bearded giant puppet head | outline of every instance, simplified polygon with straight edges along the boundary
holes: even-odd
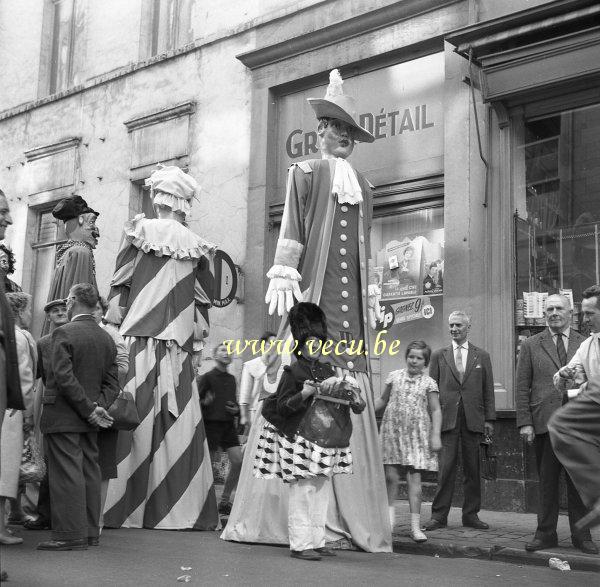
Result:
[[[74,195],[60,201],[52,211],[52,215],[65,223],[65,229],[67,236],[70,240],[85,242],[89,244],[92,248],[96,248],[100,234],[98,229],[95,223],[99,213],[88,206],[87,202],[80,195]]]

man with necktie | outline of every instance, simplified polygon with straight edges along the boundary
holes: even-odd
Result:
[[[580,346],[571,360],[554,375],[555,386],[561,391],[566,387],[574,387],[567,384],[581,374],[585,375],[586,382],[581,385],[579,394],[556,412],[552,417],[548,425],[552,445],[557,456],[571,478],[581,497],[583,502],[591,511],[576,523],[576,527],[581,531],[600,525],[600,352],[600,285],[593,285],[582,292],[582,323],[589,326],[592,333]]]
[[[528,552],[554,547],[558,544],[557,525],[559,510],[559,478],[563,468],[552,448],[548,431],[548,422],[552,414],[568,400],[566,392],[562,395],[555,390],[552,379],[557,369],[566,365],[573,357],[585,337],[571,328],[572,309],[568,298],[558,294],[547,297],[545,312],[548,328],[522,342],[517,369],[517,384],[516,388],[517,426],[521,435],[527,442],[532,443],[535,451],[539,482],[538,523],[534,539],[524,547]],[[573,545],[584,552],[594,554],[598,552],[589,531],[579,532],[575,527],[576,522],[586,514],[586,509],[568,473],[566,477],[569,521]]]
[[[432,355],[430,365],[430,375],[438,384],[442,414],[442,450],[439,463],[438,484],[432,507],[432,518],[425,526],[426,531],[446,527],[455,484],[459,443],[461,447],[464,484],[464,499],[462,509],[462,525],[478,529],[488,529],[489,525],[479,519],[478,514],[481,504],[481,492],[479,447],[483,434],[492,436],[495,417],[494,387],[491,361],[488,353],[472,344],[467,339],[471,324],[470,317],[463,311],[453,311],[449,317],[449,328],[452,341],[451,346],[435,351]]]

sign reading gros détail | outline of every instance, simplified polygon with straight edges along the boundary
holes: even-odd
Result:
[[[366,174],[373,183],[381,184],[443,171],[443,110],[442,103],[444,72],[444,53],[438,53],[350,78],[345,81],[344,90],[356,99],[358,119],[360,124],[374,135],[376,140],[373,144],[357,145],[351,159],[354,165]],[[312,109],[306,100],[310,97],[324,97],[326,89],[326,85],[279,98],[278,150],[279,185],[285,185],[285,171],[292,163],[318,156],[316,127],[317,123]]]

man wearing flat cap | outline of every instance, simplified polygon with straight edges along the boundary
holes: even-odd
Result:
[[[120,332],[129,348],[130,365],[124,388],[135,397],[141,423],[131,436],[120,435],[118,453],[122,458],[117,464],[118,477],[109,481],[104,522],[107,527],[214,530],[218,523],[217,503],[213,485],[212,469],[198,396],[193,360],[201,350],[209,329],[208,316],[213,285],[209,264],[216,247],[191,231],[184,223],[192,210],[192,200],[199,188],[194,179],[178,167],[168,166],[154,171],[147,182],[157,218],[148,219],[142,214],[125,223],[123,244],[119,252],[112,281],[107,321],[120,324]]]
[[[267,273],[270,282],[266,296],[270,315],[277,309],[282,318],[277,339],[285,339],[290,334],[286,314],[296,300],[317,303],[327,316],[328,338],[342,354],[330,353],[328,360],[336,369],[338,376],[350,375],[357,380],[367,407],[361,415],[353,415],[354,432],[351,441],[351,449],[354,456],[354,475],[334,477],[326,532],[330,541],[347,538],[364,550],[372,552],[391,552],[391,532],[388,514],[384,472],[380,452],[367,357],[359,352],[349,353],[343,350],[367,348],[369,233],[372,215],[371,184],[347,161],[357,142],[371,143],[376,139],[358,124],[354,99],[343,92],[343,82],[338,70],[332,70],[325,98],[308,100],[318,120],[317,132],[321,158],[296,163],[289,168],[284,212],[273,265]],[[252,458],[256,451],[248,448],[231,516],[223,537],[230,540],[285,543],[287,539],[287,499],[282,490],[262,479],[256,482],[252,479]],[[277,498],[283,506],[276,522],[273,509],[252,507],[252,503],[262,503],[261,498],[265,491],[282,494]],[[261,425],[256,425],[247,444],[258,444]],[[279,367],[275,364],[273,376]]]
[[[54,299],[43,306],[50,333],[39,338],[36,343],[38,360],[37,369],[37,375],[38,379],[36,392],[34,396],[34,429],[39,446],[42,447],[43,440],[40,430],[41,409],[47,375],[50,371],[52,354],[52,331],[68,322],[67,309],[65,299]],[[37,506],[37,519],[29,520],[24,523],[24,527],[31,530],[42,530],[50,527],[50,503],[48,483],[48,472],[40,483]]]
[[[71,287],[79,283],[90,283],[96,286],[95,264],[93,252],[97,245],[99,236],[99,231],[95,224],[99,213],[88,206],[86,201],[80,195],[74,195],[60,201],[51,212],[56,219],[65,222],[65,229],[68,239],[66,243],[58,247],[56,255],[56,266],[48,297],[49,302],[66,298]],[[48,334],[50,330],[50,322],[46,320],[42,334]]]

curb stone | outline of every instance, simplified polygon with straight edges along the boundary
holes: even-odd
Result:
[[[526,565],[548,566],[548,560],[553,557],[568,561],[572,570],[600,572],[600,557],[591,555],[571,553],[567,554],[548,551],[538,551],[530,553],[522,549],[494,545],[490,546],[480,546],[459,544],[452,542],[437,542],[430,539],[424,543],[415,543],[411,538],[393,535],[393,551],[399,553],[416,554],[430,556],[438,556],[444,558],[475,558]]]

